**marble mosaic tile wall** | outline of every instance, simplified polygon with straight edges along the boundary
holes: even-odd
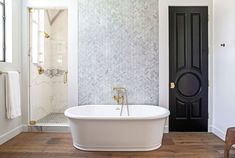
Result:
[[[158,18],[158,0],[80,0],[79,3],[79,70],[79,95],[79,104],[114,104],[112,89],[113,86],[121,86],[126,87],[128,91],[129,103],[132,104],[158,104],[158,90],[159,86],[158,71]]]

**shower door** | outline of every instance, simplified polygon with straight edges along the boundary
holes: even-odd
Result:
[[[68,107],[67,94],[67,73],[68,75],[67,66],[67,39],[68,31],[67,20],[68,14],[67,10],[45,9],[36,9],[30,8],[29,11],[30,44],[30,64],[29,62],[30,72],[29,76],[30,80],[30,120],[29,124],[32,125],[67,125],[67,121],[63,114],[64,110]]]

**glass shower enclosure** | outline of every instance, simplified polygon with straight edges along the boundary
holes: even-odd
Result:
[[[68,11],[61,9],[36,9],[30,8],[29,10],[30,46],[30,61],[29,65],[30,69],[29,75],[30,85],[29,84],[30,96],[30,120],[29,124],[37,126],[60,126],[67,125],[67,120],[63,114],[64,110],[68,107],[67,84],[67,76],[68,72],[67,63],[67,57],[68,21]]]

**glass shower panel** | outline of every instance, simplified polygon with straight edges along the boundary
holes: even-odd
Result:
[[[67,56],[68,22],[68,10],[44,9],[30,9],[30,77],[30,124],[43,126],[44,125],[67,125],[67,121],[63,114],[64,110],[68,107],[67,94],[67,73],[68,75],[67,66]]]

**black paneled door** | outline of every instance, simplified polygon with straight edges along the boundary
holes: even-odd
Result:
[[[169,7],[169,59],[170,63],[169,68],[169,80],[170,84],[169,95],[170,111],[171,113],[169,123],[169,127],[170,131],[207,131],[208,127],[208,7]]]

